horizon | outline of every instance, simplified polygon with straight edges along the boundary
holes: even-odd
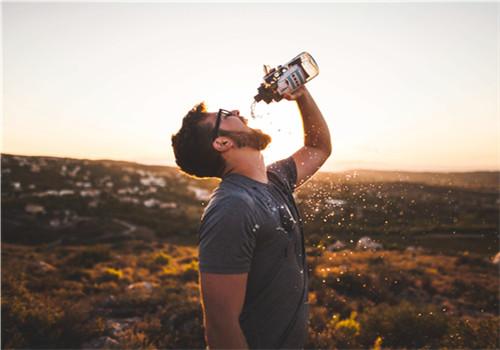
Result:
[[[322,111],[332,136],[333,152],[321,171],[335,172],[358,168],[389,171],[442,172],[498,171],[500,167],[499,68],[499,31],[500,5],[496,3],[355,3],[275,4],[219,3],[215,4],[141,3],[11,3],[1,4],[3,24],[3,91],[1,152],[93,159],[112,159],[159,165],[175,166],[169,137],[177,131],[186,112],[196,103],[205,100],[210,109],[238,109],[249,118],[251,127],[258,128],[272,136],[273,141],[263,153],[266,164],[289,156],[303,145],[302,123],[295,104],[287,101],[257,105],[258,119],[250,119],[250,103],[262,79],[262,64],[274,66],[285,63],[302,51],[310,52],[319,64],[320,74],[306,85]],[[292,35],[272,35],[262,23],[270,14],[284,33],[300,17],[300,29]]]
[[[336,170],[332,171],[328,170],[319,170],[318,173],[329,173],[336,174],[354,172],[358,171],[361,172],[377,172],[400,173],[404,173],[423,174],[427,173],[438,174],[457,174],[480,173],[500,173],[500,169],[496,170],[483,169],[460,171],[444,171],[422,170],[413,170],[391,169],[358,168],[347,168],[344,170]],[[183,171],[175,164],[169,164],[149,163],[138,161],[121,159],[101,158],[85,158],[65,157],[49,155],[36,155],[16,154],[1,152],[0,156],[26,157],[45,158],[49,158],[66,159],[82,161],[104,162],[108,161],[113,162],[122,162],[135,164],[143,166],[162,167],[167,167],[174,168],[181,173]]]

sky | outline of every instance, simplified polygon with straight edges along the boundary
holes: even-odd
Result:
[[[4,3],[2,7],[2,60],[3,64],[2,153],[96,159],[130,160],[148,164],[175,165],[170,136],[180,128],[183,116],[196,103],[205,101],[210,109],[238,109],[242,115],[249,116],[251,103],[263,76],[262,64],[274,66],[285,63],[301,52],[307,51],[316,59],[321,73],[306,84],[326,120],[332,137],[333,153],[321,170],[372,169],[430,171],[500,170],[499,65],[499,3],[255,3],[182,4],[168,3]],[[264,153],[266,163],[289,156],[304,144],[301,118],[295,102],[283,100],[278,103],[256,105],[261,118],[250,119],[250,126],[260,128],[272,136],[274,140]]]

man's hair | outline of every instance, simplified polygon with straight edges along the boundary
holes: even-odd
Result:
[[[177,164],[181,170],[190,175],[197,177],[221,177],[226,165],[225,161],[220,153],[212,147],[213,126],[209,123],[205,123],[201,122],[206,113],[206,107],[203,101],[193,107],[186,115],[183,119],[181,128],[176,134],[171,136],[172,144]]]

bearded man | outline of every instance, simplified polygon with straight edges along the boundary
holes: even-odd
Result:
[[[284,94],[285,99],[296,101],[303,122],[304,134],[304,146],[288,157],[266,167],[261,153],[271,141],[271,137],[260,130],[250,128],[238,110],[211,112],[206,111],[204,104],[197,105],[184,117],[181,129],[171,138],[177,165],[186,173],[196,177],[218,177],[222,180],[212,194],[203,214],[199,231],[199,278],[206,342],[209,349],[227,348],[236,349],[302,349],[307,339],[309,310],[308,295],[308,278],[302,221],[293,196],[294,191],[316,173],[331,154],[331,142],[328,127],[314,99],[303,85],[292,94]]]

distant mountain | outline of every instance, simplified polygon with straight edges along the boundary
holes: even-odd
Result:
[[[443,186],[458,187],[472,189],[500,190],[500,172],[496,171],[455,172],[419,172],[397,171],[371,170],[362,169],[360,170],[352,170],[336,173],[327,172],[318,174],[316,180],[330,181],[351,182],[396,182],[419,183],[436,186]]]

